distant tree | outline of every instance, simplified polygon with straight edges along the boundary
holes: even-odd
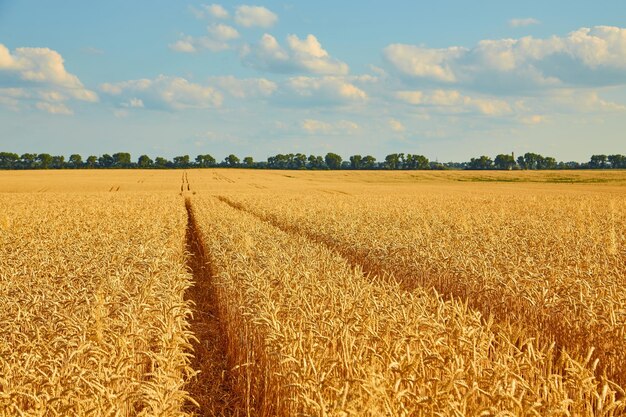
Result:
[[[141,155],[138,159],[137,166],[141,168],[148,168],[153,165],[154,162],[153,161],[149,156],[145,155]]]
[[[325,157],[325,161],[326,165],[329,169],[336,170],[341,168],[342,158],[338,154],[332,153],[327,153]]]
[[[394,153],[386,156],[384,165],[386,169],[395,170],[400,169],[401,167],[400,157],[398,153]]]
[[[622,169],[626,168],[626,156],[620,154],[616,154],[614,155],[609,155],[607,159],[610,164],[611,168]]]
[[[430,168],[429,159],[422,155],[417,155],[407,154],[404,165],[404,169],[415,169],[422,170]]]
[[[115,162],[115,160],[111,155],[107,154],[102,154],[98,159],[98,167],[103,168],[109,168],[113,166]]]
[[[159,156],[155,158],[153,166],[159,168],[164,168],[169,167],[170,163],[167,159]]]
[[[250,168],[254,166],[254,161],[252,157],[248,156],[246,157],[244,157],[243,162],[246,167]]]
[[[190,163],[190,159],[189,155],[185,155],[181,156],[177,156],[173,158],[173,166],[177,168],[185,168],[189,167]]]
[[[607,155],[592,155],[588,164],[590,168],[597,169],[603,169],[608,167],[608,163],[609,161]]]
[[[357,154],[358,155],[353,155],[349,157],[350,163],[350,168],[356,170],[361,169],[362,161],[363,160],[362,156]]]
[[[53,156],[52,159],[50,166],[51,168],[58,169],[65,168],[65,157],[61,155],[56,155],[58,156]]]
[[[376,167],[376,158],[370,155],[366,155],[362,160],[362,167],[365,169],[375,169]]]
[[[95,168],[98,162],[98,158],[94,155],[90,155],[86,160],[86,166],[90,168]]]
[[[68,166],[72,168],[78,168],[82,167],[83,163],[81,155],[77,154],[71,154],[68,161]]]
[[[305,169],[307,164],[307,156],[304,154],[300,153],[296,153],[293,159],[294,167],[294,168],[299,169]]]
[[[516,164],[514,156],[510,154],[500,154],[495,157],[494,162],[494,166],[496,169],[503,170],[509,170],[514,168]]]
[[[52,157],[51,155],[46,153],[42,153],[37,156],[37,163],[38,167],[45,169],[47,169],[51,166],[52,162]]]
[[[132,165],[131,161],[131,157],[130,153],[123,152],[119,152],[112,155],[113,161],[114,161],[112,166],[118,168],[127,168],[131,166]]]
[[[442,163],[435,161],[431,161],[430,163],[429,161],[429,165],[428,169],[433,170],[445,170],[446,168],[446,166]]]
[[[484,156],[482,156],[478,158],[471,158],[471,159],[468,165],[468,168],[474,170],[484,170],[493,168],[493,161],[487,156],[482,155]]]
[[[308,167],[315,170],[319,169],[323,169],[327,168],[327,167],[324,161],[324,158],[321,156],[310,155],[307,160],[308,160]]]
[[[20,160],[20,167],[24,169],[32,169],[36,167],[37,155],[32,153],[25,153],[21,155]]]
[[[5,152],[0,152],[0,169],[12,169],[17,167],[17,164],[20,159],[19,155],[15,153]]]
[[[209,154],[206,154],[202,155],[198,155],[195,159],[196,162],[199,167],[211,167],[215,165],[216,161],[214,157]]]
[[[538,168],[539,169],[549,169],[547,170],[556,169],[557,167],[557,162],[555,158],[551,157],[544,157],[539,161]]]
[[[227,156],[224,161],[227,166],[231,167],[235,167],[239,165],[240,161],[240,160],[236,155],[232,154],[231,154]]]

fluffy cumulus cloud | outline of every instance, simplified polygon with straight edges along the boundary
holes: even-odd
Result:
[[[599,26],[592,28],[582,28],[562,37],[556,36],[544,39],[535,38],[530,36],[517,39],[484,40],[472,48],[453,47],[442,49],[432,49],[414,45],[392,44],[384,48],[384,57],[393,69],[404,77],[424,84],[457,85],[485,91],[504,92],[572,86],[606,86],[626,83],[626,29],[606,26]]]
[[[264,34],[256,45],[247,45],[242,52],[243,61],[247,66],[266,71],[282,73],[293,73],[298,72],[329,75],[346,75],[350,69],[347,64],[331,57],[314,35],[310,34],[302,40],[296,35],[288,35],[286,47],[281,46],[275,37],[269,34]]]
[[[230,16],[229,12],[220,4],[213,4],[207,5],[203,4],[198,8],[191,6],[189,8],[196,17],[200,19],[205,18],[228,19]]]
[[[399,91],[395,93],[396,98],[408,104],[431,108],[436,111],[448,113],[477,113],[490,116],[497,116],[511,113],[513,110],[511,106],[507,101],[491,97],[471,97],[463,94],[457,90],[446,90],[439,89],[427,92],[417,90],[405,91]]]
[[[536,25],[540,23],[540,21],[534,18],[514,18],[509,20],[509,26],[513,27],[513,28],[530,26],[532,25]]]
[[[286,82],[283,87],[281,99],[290,102],[303,103],[309,105],[336,105],[356,103],[362,103],[367,101],[368,97],[366,93],[348,79],[350,78],[329,76],[325,77],[312,77],[301,76],[289,78]]]
[[[248,28],[252,27],[269,28],[273,26],[278,20],[278,16],[267,8],[259,6],[242,5],[238,7],[235,12],[235,22],[240,26]]]
[[[306,119],[301,122],[301,128],[306,132],[310,134],[317,134],[321,133],[328,134],[348,134],[355,133],[359,128],[358,124],[349,120],[341,120],[334,122],[326,122],[314,119]]]
[[[404,124],[400,122],[400,121],[396,119],[390,118],[388,121],[389,128],[393,131],[396,132],[403,132],[406,130]]]
[[[210,83],[227,92],[233,97],[242,99],[246,98],[265,97],[269,97],[279,88],[275,82],[262,78],[239,79],[233,76],[223,76],[221,77],[214,77],[210,78]]]
[[[453,47],[445,49],[431,49],[417,46],[400,44],[392,44],[385,48],[384,53],[385,58],[401,73],[413,77],[424,78],[428,78],[443,82],[457,82],[457,77],[454,68],[457,59],[461,57],[466,53],[465,49],[457,47]]]
[[[179,40],[169,45],[171,49],[177,52],[190,53],[198,52],[204,50],[208,50],[213,52],[217,52],[231,49],[232,46],[230,42],[240,37],[239,33],[234,27],[224,24],[214,24],[207,27],[208,35],[196,37],[186,35],[182,35]]]
[[[101,86],[102,92],[116,98],[119,106],[127,108],[140,108],[170,110],[179,110],[193,108],[210,108],[219,107],[222,102],[222,95],[212,87],[189,82],[184,78],[161,75],[154,79],[147,79],[133,80],[116,83],[106,83]]]
[[[0,43],[0,83],[9,88],[0,88],[0,103],[14,110],[18,110],[33,104],[35,108],[53,114],[71,114],[72,110],[63,102],[74,100],[90,102],[99,101],[96,93],[84,87],[77,76],[68,72],[65,67],[63,57],[57,52],[48,48],[17,48],[12,52],[4,45]]]

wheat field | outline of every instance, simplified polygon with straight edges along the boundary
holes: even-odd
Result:
[[[208,169],[183,171],[136,170],[0,172],[0,416],[186,416],[626,416],[626,191],[625,172],[315,172]]]

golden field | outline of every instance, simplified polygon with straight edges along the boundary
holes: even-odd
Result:
[[[369,416],[625,416],[626,410],[626,171],[483,172],[332,172],[207,169],[203,170],[120,170],[0,171],[0,416],[106,415]]]

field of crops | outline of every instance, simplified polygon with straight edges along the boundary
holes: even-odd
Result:
[[[0,172],[0,416],[113,415],[322,416],[616,416],[626,414],[626,211],[626,172],[520,173],[315,172],[224,170],[179,171]]]

